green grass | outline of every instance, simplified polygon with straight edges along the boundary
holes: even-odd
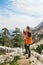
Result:
[[[40,55],[43,49],[43,44],[41,44],[35,49],[31,49],[39,53]]]
[[[33,63],[31,62],[33,61],[29,60],[29,64]]]
[[[6,63],[4,63],[0,64],[1,65],[18,65],[17,62],[18,59],[19,61],[20,57],[19,56],[15,56],[13,61]]]

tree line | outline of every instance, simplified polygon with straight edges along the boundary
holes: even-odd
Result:
[[[10,32],[7,28],[3,28],[1,33],[0,34],[0,45],[4,46],[13,47],[19,47],[23,46],[24,40],[23,35],[20,29],[21,28],[15,28],[15,29],[12,33],[11,35]]]

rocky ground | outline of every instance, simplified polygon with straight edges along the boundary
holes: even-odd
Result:
[[[43,65],[42,63],[37,60],[34,56],[32,56],[28,59],[26,59],[26,56],[19,56],[22,58],[16,62],[20,65],[40,65],[38,64]]]
[[[31,51],[31,57],[28,59],[26,59],[27,55],[24,56],[23,54],[25,50],[26,49],[18,48],[11,48],[0,46],[0,51],[3,51],[5,53],[2,55],[0,55],[0,64],[6,62],[10,62],[14,60],[15,56],[20,56],[20,60],[17,61],[17,64],[20,65],[43,65],[43,55],[41,55],[35,52],[36,51]]]
[[[43,44],[43,39],[41,39],[40,42],[35,43],[31,45],[31,49],[35,49],[39,46],[37,45]]]

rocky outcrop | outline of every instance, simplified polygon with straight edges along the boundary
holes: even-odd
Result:
[[[24,49],[20,48],[11,48],[7,47],[3,46],[5,47],[1,46],[0,47],[0,52],[7,53],[15,52],[16,54],[20,53],[19,54],[24,52]]]
[[[43,55],[41,55],[34,51],[32,51],[31,54],[36,58],[38,58],[36,59],[43,63]]]
[[[30,46],[32,48],[30,49],[35,49],[42,44],[43,44],[43,39],[41,39],[40,42],[35,43]]]
[[[7,47],[3,46],[5,47],[1,46],[0,47],[0,52],[4,52],[2,53],[4,54],[0,55],[0,63],[12,61],[13,60],[15,56],[22,54],[23,54],[23,49],[21,48],[11,48]]]
[[[43,49],[41,53],[43,56]]]
[[[9,62],[9,61],[13,61],[13,60],[16,55],[13,51],[12,53],[11,53],[4,55],[0,55],[0,63]]]
[[[43,64],[43,55],[40,55],[39,59]]]
[[[20,56],[21,58],[22,59],[18,60],[18,64],[21,65],[43,65],[42,63],[33,56],[32,56],[28,59],[24,58],[27,56]]]
[[[22,48],[9,48],[9,47],[3,47],[3,46],[0,46],[0,52],[1,50],[5,50],[3,52],[5,51],[5,54],[2,55],[0,55],[0,63],[3,63],[3,62],[8,62],[13,60],[15,56],[19,55],[20,56],[20,55],[23,55],[24,52],[25,52],[25,49],[22,49]],[[35,51],[31,51],[31,54],[33,57],[36,58],[36,60],[38,60],[38,62],[43,63],[43,55],[41,55],[37,53]],[[36,63],[37,63],[37,62]],[[38,65],[38,64],[37,65]]]

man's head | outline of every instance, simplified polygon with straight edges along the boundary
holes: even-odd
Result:
[[[27,33],[30,29],[30,27],[28,25],[26,28]]]

